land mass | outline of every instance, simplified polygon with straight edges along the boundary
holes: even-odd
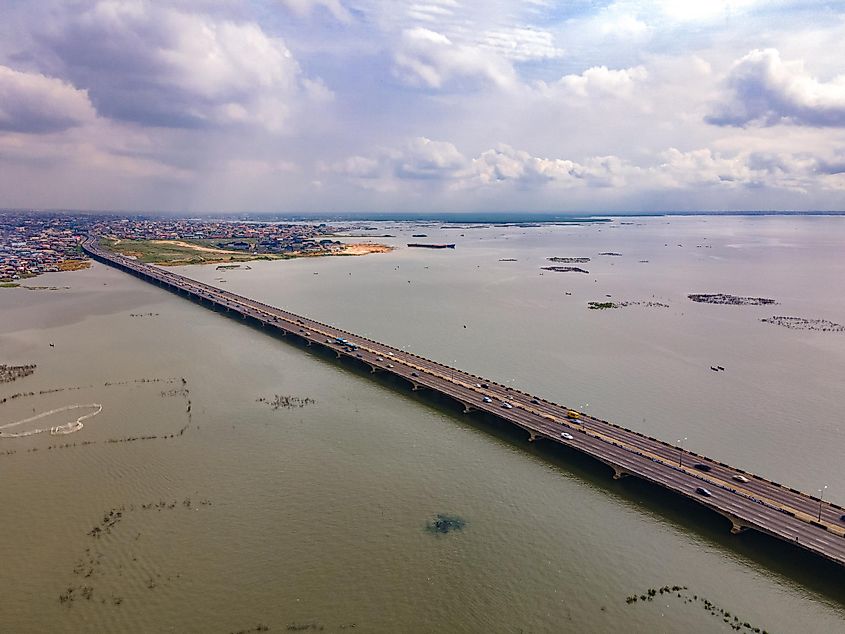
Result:
[[[103,238],[100,243],[106,248],[123,255],[134,257],[143,262],[165,266],[177,266],[199,264],[239,263],[257,260],[280,260],[304,257],[352,255],[362,255],[389,252],[393,248],[386,245],[373,243],[360,243],[344,244],[337,242],[316,248],[310,246],[306,249],[287,251],[283,253],[270,253],[254,250],[254,242],[244,241],[246,248],[237,250],[219,247],[205,242],[181,240],[128,240]]]

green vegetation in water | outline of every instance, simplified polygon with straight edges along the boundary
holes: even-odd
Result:
[[[290,256],[278,254],[228,253],[197,241],[182,241],[205,248],[215,248],[215,251],[204,251],[166,241],[138,240],[124,240],[118,241],[104,238],[99,242],[103,248],[124,255],[137,257],[140,262],[173,266],[227,262],[243,262],[257,260],[268,260],[289,259]]]
[[[588,308],[592,310],[596,310],[613,309],[618,308],[617,304],[613,302],[598,302],[592,301],[588,303]]]
[[[19,283],[11,282],[4,282],[0,283],[0,288],[16,288],[20,286],[20,284]]]
[[[457,516],[453,516],[442,514],[437,514],[435,519],[427,523],[426,530],[432,533],[439,533],[446,534],[454,530],[463,530],[466,523],[463,519]]]
[[[732,630],[750,632],[754,634],[768,634],[767,630],[753,625],[747,621],[743,621],[737,616],[713,603],[707,599],[696,594],[689,594],[687,586],[666,586],[659,588],[649,588],[645,593],[626,597],[626,604],[632,604],[653,601],[657,594],[670,597],[674,595],[677,599],[681,599],[685,604],[692,603],[698,604],[712,616],[721,618]]]

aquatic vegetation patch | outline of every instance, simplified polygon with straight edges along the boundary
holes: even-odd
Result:
[[[287,409],[300,408],[310,405],[316,404],[316,400],[309,397],[287,396],[281,396],[275,393],[274,398],[270,399],[263,397],[256,399],[256,402],[267,404],[271,409],[276,410],[283,408]]]
[[[557,272],[573,272],[589,274],[589,271],[588,271],[579,267],[569,266],[550,266],[546,267],[541,267],[542,270]]]
[[[426,525],[426,531],[437,534],[446,534],[455,530],[462,531],[466,524],[465,520],[458,516],[447,515],[438,513],[434,519],[429,521]]]
[[[547,260],[551,262],[560,263],[566,263],[570,264],[581,263],[586,263],[590,262],[591,258],[587,257],[548,257]]]
[[[104,566],[105,554],[87,547],[82,556],[78,558],[72,570],[73,575],[86,581],[76,585],[70,585],[58,597],[59,603],[69,608],[78,600],[92,601],[95,597],[94,580],[98,579],[103,580],[107,575],[107,570]],[[138,505],[133,504],[116,506],[105,512],[100,522],[86,534],[97,541],[104,535],[112,533],[112,529],[134,512],[144,510],[173,510],[179,508],[198,511],[200,507],[212,506],[212,502],[205,497],[194,503],[190,497],[183,500],[161,501]],[[153,573],[143,582],[146,589],[153,590],[160,585],[180,578],[181,574],[177,573],[173,576],[163,576],[159,573]],[[123,597],[112,594],[100,592],[97,596],[100,603],[106,605],[119,606],[125,601]],[[133,541],[138,541],[142,535],[137,532]],[[132,561],[136,562],[137,558],[133,556]],[[265,630],[246,630],[250,631],[267,631]],[[118,563],[118,571],[122,567]],[[118,572],[118,576],[122,576],[122,572]]]
[[[688,294],[688,298],[694,302],[724,305],[772,305],[778,303],[775,299],[759,297],[748,297],[719,293],[715,294]]]
[[[733,630],[748,632],[755,634],[768,634],[768,631],[741,619],[736,615],[705,598],[696,594],[690,594],[688,587],[675,585],[671,586],[667,585],[659,588],[650,588],[644,593],[631,595],[626,598],[626,603],[630,605],[640,602],[652,602],[658,595],[662,597],[680,599],[685,604],[696,604],[700,606],[712,616],[719,618]]]
[[[0,364],[0,383],[9,383],[21,378],[29,376],[33,374],[37,368],[37,364],[12,365]]]
[[[807,330],[825,332],[845,332],[845,325],[840,324],[822,319],[809,319],[797,317],[779,316],[774,316],[770,318],[764,318],[760,320],[762,322],[782,326],[790,329],[801,330]]]
[[[655,301],[646,301],[636,300],[634,301],[608,302],[598,302],[594,301],[588,302],[588,308],[594,310],[599,310],[630,307],[636,306],[648,308],[667,308],[670,306],[666,303]]]

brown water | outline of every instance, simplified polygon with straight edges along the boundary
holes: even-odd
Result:
[[[0,404],[0,425],[74,403],[101,403],[104,410],[76,434],[0,440],[0,631],[160,631],[233,632],[265,624],[278,631],[310,626],[328,632],[731,632],[699,602],[659,594],[653,602],[626,604],[626,596],[676,583],[770,633],[845,631],[845,574],[752,534],[730,537],[726,522],[628,479],[615,483],[603,468],[532,445],[421,397],[387,385],[104,266],[86,271],[45,276],[33,283],[72,287],[65,291],[0,291],[0,363],[38,363],[36,374],[0,387],[0,397],[35,392]],[[845,323],[845,218],[780,218],[653,218],[609,225],[440,229],[438,225],[380,224],[375,234],[392,233],[401,247],[417,232],[459,245],[454,251],[401,249],[385,255],[252,263],[252,270],[217,271],[214,266],[181,268],[184,274],[506,382],[668,440],[688,437],[684,446],[811,492],[828,483],[825,497],[845,503],[843,404],[845,368],[845,334],[790,330],[758,321],[781,314]],[[688,301],[689,292],[720,292],[777,298],[779,306],[715,306]],[[590,256],[589,274],[540,272],[549,256]],[[438,512],[458,515],[467,522],[463,531],[434,535],[424,527]],[[594,301],[657,301],[670,306],[590,311],[585,304]],[[313,398],[316,404],[275,410],[259,400],[278,394]],[[121,518],[101,538],[87,534],[120,508]],[[67,411],[48,419],[58,425],[79,415]]]

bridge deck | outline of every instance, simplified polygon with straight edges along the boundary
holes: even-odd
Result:
[[[343,330],[104,250],[95,239],[87,239],[82,248],[94,258],[225,310],[235,312],[280,332],[332,350],[340,357],[354,358],[370,367],[373,372],[388,372],[406,380],[416,388],[427,388],[455,399],[468,411],[477,410],[499,417],[525,430],[531,440],[541,438],[576,449],[610,466],[618,477],[634,475],[689,498],[727,517],[735,532],[751,528],[791,543],[845,566],[845,509],[780,484],[642,434],[515,389]],[[339,336],[358,347],[353,349],[336,341]],[[696,491],[700,486],[711,493],[707,497]]]

